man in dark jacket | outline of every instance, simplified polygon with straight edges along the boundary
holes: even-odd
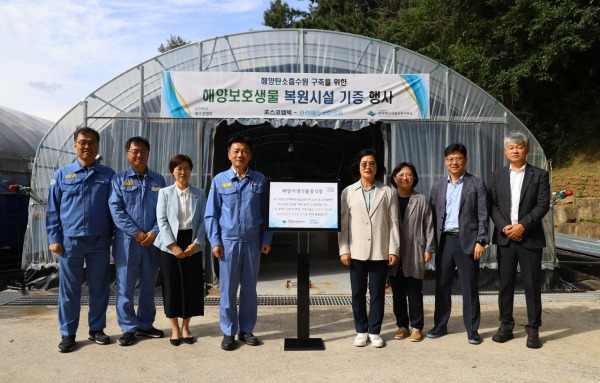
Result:
[[[541,348],[538,331],[541,324],[541,289],[540,284],[542,251],[546,244],[542,220],[549,210],[550,200],[549,172],[526,163],[526,158],[529,151],[528,136],[519,132],[512,132],[505,139],[505,153],[510,165],[494,171],[490,186],[490,192],[492,200],[492,219],[495,225],[493,242],[497,244],[498,264],[500,280],[499,297],[500,327],[492,340],[501,343],[513,338],[513,330],[515,323],[513,316],[514,291],[517,265],[520,265],[526,300],[528,323],[525,328],[528,335],[526,345],[530,348]]]

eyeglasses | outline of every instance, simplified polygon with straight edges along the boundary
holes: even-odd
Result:
[[[193,170],[190,168],[181,168],[178,167],[174,168],[174,171],[181,173],[189,173]]]
[[[98,146],[98,142],[96,141],[89,141],[80,140],[75,142],[80,146],[85,147],[94,147]]]
[[[376,162],[370,161],[372,162],[361,162],[360,165],[363,168],[372,167],[370,168],[375,168],[376,166]]]
[[[445,159],[447,163],[455,163],[455,162],[460,164],[460,163],[464,162],[465,158],[466,157],[448,157]]]
[[[396,178],[405,178],[410,179],[415,177],[413,176],[415,175],[411,174],[398,173],[396,176]]]
[[[133,151],[127,151],[133,156],[139,156],[137,155],[145,156],[149,154],[149,151],[144,150],[140,151],[136,150],[131,150]]]

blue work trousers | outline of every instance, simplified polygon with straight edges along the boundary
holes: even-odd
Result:
[[[77,331],[80,317],[82,284],[85,261],[89,294],[88,326],[90,330],[95,331],[103,330],[106,326],[106,313],[109,299],[110,279],[109,265],[110,261],[110,236],[86,236],[84,237],[66,237],[63,241],[64,252],[59,257],[59,279],[58,318],[61,336],[75,335]]]
[[[123,333],[134,332],[138,329],[147,330],[152,327],[155,319],[156,309],[154,300],[156,280],[158,273],[160,251],[156,246],[143,247],[131,237],[126,236],[122,238],[116,238],[113,247],[113,256],[116,268],[116,274],[117,296],[116,303],[117,321]],[[134,308],[136,285],[139,281],[138,304],[137,315]]]
[[[238,329],[243,332],[252,332],[257,321],[257,293],[256,289],[261,255],[261,244],[259,239],[252,241],[239,242],[223,240],[224,254],[219,260],[220,316],[220,326],[224,335],[232,336],[236,334]],[[239,309],[239,318],[236,303],[238,287],[240,288]]]

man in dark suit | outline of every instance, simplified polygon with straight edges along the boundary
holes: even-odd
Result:
[[[526,345],[530,348],[541,348],[538,331],[541,324],[541,290],[540,286],[542,249],[546,244],[542,223],[542,219],[549,210],[550,200],[549,172],[526,163],[526,158],[529,151],[528,136],[519,132],[512,132],[505,139],[505,153],[510,165],[495,171],[490,184],[490,191],[492,202],[492,219],[495,225],[493,242],[497,244],[498,264],[500,282],[499,295],[500,327],[492,340],[501,343],[513,338],[513,330],[515,323],[513,316],[513,305],[517,263],[520,267],[526,300],[528,323],[525,328],[528,335]]]
[[[438,251],[435,258],[436,276],[434,326],[426,335],[430,338],[439,338],[447,333],[447,325],[451,310],[451,292],[455,267],[458,271],[463,299],[463,319],[470,344],[480,344],[482,340],[478,333],[480,321],[480,308],[478,282],[479,268],[479,260],[483,257],[488,241],[488,225],[489,217],[486,185],[483,180],[466,172],[467,150],[462,143],[448,145],[444,152],[449,175],[436,181],[432,188],[430,199],[437,239]]]

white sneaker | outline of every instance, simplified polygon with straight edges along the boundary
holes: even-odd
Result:
[[[354,341],[354,345],[358,347],[362,347],[366,346],[367,342],[367,337],[368,333],[357,333],[357,335]]]
[[[374,334],[369,334],[369,338],[373,347],[378,348],[380,348],[384,346],[384,342],[382,338],[378,335]]]

